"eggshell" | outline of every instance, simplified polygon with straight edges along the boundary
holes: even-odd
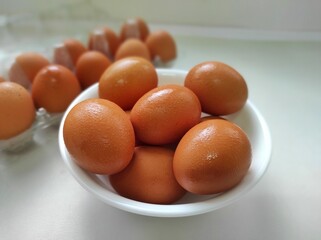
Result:
[[[78,40],[74,39],[67,39],[61,44],[59,44],[54,47],[54,51],[53,62],[56,64],[62,65],[62,66],[66,67],[71,70],[74,71],[77,61],[80,56],[87,51],[86,47],[83,44],[83,43]]]
[[[167,85],[160,86],[149,91],[138,100],[131,111],[130,118],[138,138],[143,142],[154,145],[161,145],[173,143],[179,140],[186,132],[200,121],[201,113],[201,108],[200,103],[196,95],[192,91],[185,87],[180,85],[169,84]]]
[[[117,105],[107,100],[94,98],[85,100],[75,105],[71,110],[66,117],[63,129],[63,135],[66,146],[74,161],[84,169],[90,172],[100,174],[114,174],[119,172],[127,166],[131,160],[134,152],[135,138],[133,128],[125,112]]]
[[[48,112],[55,113],[59,113],[65,111],[74,98],[81,92],[81,88],[79,83],[75,75],[67,68],[63,66],[59,65],[52,64],[45,67],[40,71],[38,73],[34,80],[34,83],[32,87],[32,97],[37,108],[45,108]]]
[[[200,123],[188,131],[180,141],[176,149],[173,162],[173,167],[175,176],[180,185],[188,191],[197,194],[214,194],[229,190],[238,184],[244,177],[248,171],[251,163],[251,144],[245,132],[236,125],[226,120],[218,119],[212,119]]]
[[[104,28],[95,29],[89,36],[88,45],[88,49],[98,51],[104,54],[111,60],[113,59],[118,48],[120,44],[120,42],[119,38],[113,30],[108,27],[102,27]]]
[[[111,61],[103,54],[101,52],[95,51],[88,51],[81,55],[77,62],[76,66],[76,70],[75,72],[78,79],[83,89],[84,89],[97,82],[98,82],[101,76],[106,69],[111,65]]]
[[[121,44],[116,53],[115,58],[116,61],[123,58],[127,57],[131,57],[135,56],[137,57],[141,57],[149,61],[151,60],[149,49],[147,47],[145,43],[137,39],[127,39]]]
[[[129,19],[122,25],[120,33],[120,40],[123,41],[124,41],[129,38],[135,38],[139,39],[143,41],[145,40],[149,33],[149,28],[146,22],[141,18],[136,18],[132,19]]]
[[[35,117],[35,110],[33,102],[30,94],[25,88],[15,82],[1,82],[0,85],[0,139],[3,140],[8,139],[17,135],[30,128],[34,121]]]
[[[174,151],[163,147],[140,146],[135,148],[135,152],[133,158],[128,166],[124,170],[119,173],[109,176],[110,183],[119,194],[125,197],[139,201],[157,204],[170,204],[180,199],[186,192],[177,182],[174,176],[172,166]]]
[[[150,33],[146,40],[146,44],[149,49],[153,59],[158,57],[161,61],[165,63],[170,61],[176,58],[177,54],[176,45],[174,38],[168,32],[163,30],[161,30]]]
[[[126,110],[130,110],[134,105],[137,101],[140,98],[147,92],[152,89],[156,87],[158,83],[158,78],[156,70],[154,66],[148,61],[142,58],[138,57],[128,57],[117,61],[107,68],[101,77],[99,81],[99,97],[112,101],[119,105],[122,109]]]
[[[42,55],[38,53],[34,52],[27,52],[19,54],[16,58],[14,62],[11,66],[8,73],[10,81],[15,82],[21,85],[27,89],[29,89],[30,88],[37,73],[44,67],[50,64],[48,60]]]
[[[242,109],[248,98],[248,90],[246,82],[239,72],[238,72],[233,68],[225,63],[213,61],[208,61],[196,65],[189,71],[185,79],[184,85],[192,90],[198,97],[201,103],[204,112],[214,115],[226,115],[234,113]]]

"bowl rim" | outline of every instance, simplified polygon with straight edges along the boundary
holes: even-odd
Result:
[[[80,168],[69,156],[69,154],[64,144],[63,133],[63,124],[68,113],[75,104],[84,96],[82,92],[70,105],[63,116],[61,122],[58,135],[59,147],[62,158],[69,171],[82,187],[102,201],[116,208],[141,215],[157,217],[181,217],[197,215],[215,210],[231,204],[244,195],[256,185],[263,176],[269,166],[272,150],[272,141],[269,128],[263,116],[253,103],[248,99],[245,105],[252,110],[258,120],[259,125],[261,129],[264,140],[264,148],[266,153],[260,161],[262,163],[260,169],[252,176],[252,180],[247,181],[243,181],[234,188],[215,197],[194,203],[182,203],[166,205],[145,203],[129,199],[121,196],[116,193],[109,191],[96,181],[90,177],[91,174]],[[188,71],[173,69],[157,69],[157,74],[166,75],[175,75],[177,74],[186,75]],[[98,83],[95,84],[85,90],[87,92],[92,91],[98,87]]]

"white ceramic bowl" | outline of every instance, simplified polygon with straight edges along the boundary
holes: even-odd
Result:
[[[98,97],[98,84],[95,84],[80,94],[72,103],[67,110],[62,120],[59,132],[59,145],[62,157],[72,175],[84,188],[104,202],[114,207],[133,213],[150,216],[165,217],[179,217],[195,215],[204,213],[218,209],[230,204],[238,199],[246,193],[261,179],[267,168],[270,160],[271,152],[271,139],[268,127],[263,117],[254,105],[249,100],[242,110],[235,114],[230,115],[225,117],[237,124],[247,133],[252,145],[252,163],[246,176],[242,182],[234,188],[221,194],[213,195],[198,196],[188,193],[179,201],[173,204],[169,205],[150,204],[128,199],[117,194],[110,184],[106,176],[92,174],[87,172],[81,168],[73,161],[66,148],[63,137],[63,128],[66,116],[72,107],[76,104],[86,99],[91,98]],[[162,69],[157,70],[159,78],[159,86],[170,83],[183,84],[186,75],[186,71]]]

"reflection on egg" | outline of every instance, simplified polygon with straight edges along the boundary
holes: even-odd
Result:
[[[82,168],[92,173],[103,174],[114,174],[120,172],[128,165],[132,158],[134,151],[135,140],[134,131],[126,113],[117,105],[105,99],[92,98],[80,102],[73,107],[67,115],[65,121],[63,128],[63,135],[65,143],[69,153],[73,156],[73,160]]]
[[[140,97],[150,90],[156,87],[158,83],[158,78],[156,70],[154,66],[148,61],[142,58],[138,57],[128,57],[123,59],[122,59],[115,62],[105,70],[99,81],[99,97],[112,101],[119,105],[122,109],[126,110],[130,110]]]
[[[188,191],[197,194],[214,194],[229,190],[238,184],[245,176],[251,164],[251,147],[250,142],[245,132],[236,125],[226,120],[220,119],[214,119],[201,122],[188,131],[180,141],[175,152],[173,167],[175,176],[180,185]]]
[[[35,118],[35,110],[33,102],[30,94],[25,88],[15,82],[1,82],[0,85],[0,140],[8,139],[17,135],[30,128]]]
[[[189,71],[185,79],[185,86],[191,89],[199,98],[204,112],[214,115],[226,115],[234,113],[240,110],[246,102],[248,97],[248,90],[247,85],[243,77],[235,69],[224,63],[213,61],[208,61],[196,65]]]
[[[201,108],[200,103],[196,95],[186,87],[172,84],[173,85],[166,85],[160,86],[151,90],[145,94],[137,101],[132,110],[130,116],[133,125],[138,138],[143,142],[154,145],[160,145],[174,143],[180,139],[188,130],[200,121],[201,113]]]
[[[65,111],[74,98],[81,92],[81,88],[77,78],[69,69],[60,65],[56,65],[52,64],[42,69],[37,75],[34,80],[32,88],[32,96],[35,104],[37,108],[43,108],[52,113],[59,113]]]

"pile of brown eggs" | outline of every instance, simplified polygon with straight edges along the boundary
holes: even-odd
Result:
[[[53,49],[52,59],[48,59],[40,53],[34,52],[25,52],[18,55],[14,60],[8,70],[8,81],[0,76],[0,141],[10,139],[20,134],[31,127],[35,123],[37,110],[41,108],[46,110],[50,114],[56,114],[63,113],[72,101],[82,90],[99,81],[102,74],[113,62],[126,57],[133,56],[141,57],[153,63],[159,61],[166,63],[176,58],[176,45],[172,36],[166,31],[162,30],[150,32],[149,27],[143,19],[139,18],[126,20],[121,27],[119,35],[109,27],[104,27],[96,29],[89,33],[87,46],[77,39],[67,39],[61,43],[54,46]]]
[[[98,98],[85,100],[74,106],[66,116],[63,128],[63,136],[66,147],[75,162],[82,168],[90,173],[108,175],[111,185],[120,195],[138,201],[161,204],[168,204],[177,201],[187,192],[194,194],[217,194],[228,190],[240,183],[245,176],[251,164],[251,145],[247,135],[240,127],[219,116],[235,113],[243,108],[248,98],[248,90],[245,80],[237,71],[228,65],[220,62],[203,62],[189,70],[183,85],[174,84],[159,86],[156,68],[152,63],[159,61],[166,63],[176,58],[176,45],[171,35],[165,31],[150,32],[146,23],[140,17],[126,21],[121,27],[119,36],[111,29],[106,27],[93,30],[88,36],[88,46],[75,39],[67,39],[53,48],[53,57],[51,61],[40,54],[32,52],[23,53],[16,57],[8,72],[9,81],[0,80],[0,141],[10,139],[29,129],[36,122],[37,109],[44,109],[50,114],[62,114],[80,92],[98,81]],[[202,118],[202,112],[212,116],[206,118]]]
[[[214,61],[201,62],[190,69],[184,79],[183,84],[179,81],[163,85],[157,78],[162,75],[157,73],[155,67],[147,60],[137,57],[128,57],[117,61],[104,72],[97,85],[86,93],[97,90],[96,95],[87,95],[88,99],[75,103],[66,115],[62,124],[62,134],[65,146],[74,162],[88,173],[104,175],[109,179],[111,185],[119,195],[133,200],[157,204],[168,204],[178,201],[187,193],[200,195],[217,194],[230,190],[240,183],[245,176],[251,164],[252,153],[250,140],[245,132],[238,126],[222,117],[240,111],[246,103],[248,96],[247,84],[241,74],[225,63]],[[179,73],[175,77],[180,78]]]

